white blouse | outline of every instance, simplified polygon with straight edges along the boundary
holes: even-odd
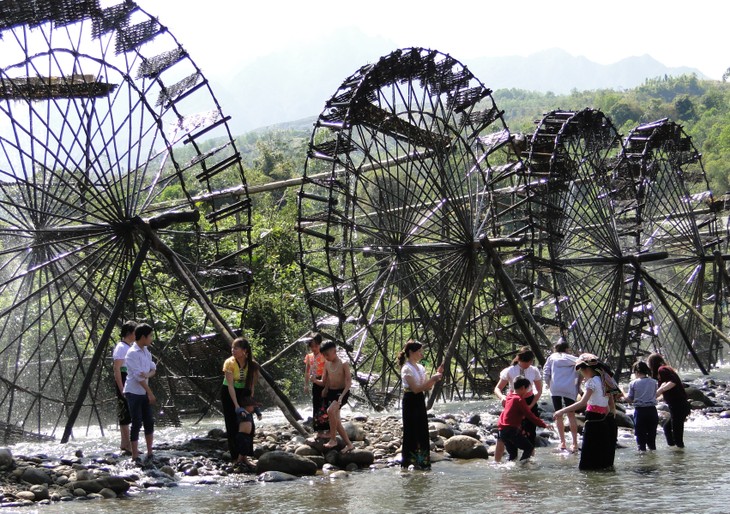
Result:
[[[408,360],[402,367],[401,374],[404,390],[409,392],[410,388],[408,386],[409,383],[405,377],[411,377],[411,383],[415,386],[422,386],[427,380],[426,375],[426,371],[423,365],[419,364],[413,364]]]

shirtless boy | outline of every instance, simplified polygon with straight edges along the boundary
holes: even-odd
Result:
[[[334,448],[338,446],[337,436],[338,432],[345,444],[344,453],[351,451],[354,447],[349,439],[341,421],[340,412],[341,406],[347,402],[351,385],[351,372],[348,364],[339,359],[334,342],[328,341],[321,345],[320,350],[326,360],[322,380],[324,387],[322,394],[328,406],[327,410],[330,428],[329,441],[325,444],[325,448]]]

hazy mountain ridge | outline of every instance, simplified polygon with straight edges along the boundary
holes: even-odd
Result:
[[[369,62],[374,62],[398,47],[390,40],[367,36],[360,32],[342,29],[323,41],[303,44],[286,51],[277,52],[253,62],[240,69],[232,69],[225,79],[213,79],[213,89],[225,113],[232,115],[231,125],[234,133],[242,133],[253,129],[317,116],[344,79]],[[478,79],[491,89],[514,88],[562,94],[572,90],[615,89],[631,88],[641,84],[648,78],[693,73],[702,78],[701,72],[687,67],[669,68],[647,55],[627,58],[610,65],[599,64],[580,56],[573,56],[560,49],[550,49],[525,57],[515,56],[460,59]],[[437,49],[445,52],[449,49]]]

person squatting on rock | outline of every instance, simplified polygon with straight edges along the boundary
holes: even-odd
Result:
[[[120,428],[120,449],[123,454],[131,455],[130,428],[131,418],[127,401],[124,395],[124,386],[127,376],[127,369],[125,364],[126,354],[135,341],[135,330],[137,323],[133,321],[125,321],[121,327],[120,340],[114,348],[112,357],[113,361],[113,373],[115,384],[115,391],[117,399],[117,415]]]
[[[662,396],[669,409],[670,418],[663,426],[665,437],[668,445],[684,449],[684,423],[691,410],[687,395],[683,384],[678,374],[665,360],[659,353],[653,353],[647,359],[648,366],[651,372],[651,376],[657,380],[658,386],[656,396]]]
[[[398,362],[401,367],[401,377],[403,385],[402,413],[403,431],[401,468],[408,468],[412,466],[416,469],[426,470],[431,468],[430,455],[430,443],[425,392],[430,390],[443,377],[443,366],[440,366],[435,374],[427,378],[425,367],[419,363],[423,358],[423,345],[411,339],[406,344],[398,356]]]
[[[322,378],[324,371],[325,359],[320,350],[322,339],[321,334],[314,332],[309,335],[307,344],[311,352],[305,355],[304,361],[305,365],[304,384],[304,389],[305,393],[309,393],[309,384],[311,381],[312,411],[312,417],[313,429],[318,433],[328,430],[329,425],[326,421],[326,409],[323,409],[324,401],[322,394],[324,388],[324,384]]]
[[[149,379],[156,374],[156,367],[148,348],[153,343],[152,328],[149,324],[138,324],[135,329],[135,342],[126,354],[125,363],[127,370],[127,379],[124,385],[124,392],[128,405],[131,417],[130,439],[131,445],[132,460],[137,462],[139,458],[138,442],[140,429],[144,428],[147,451],[146,456],[149,460],[152,456],[154,425],[152,406],[156,404],[156,398],[149,385]]]
[[[244,398],[252,397],[259,371],[259,365],[254,359],[250,344],[247,339],[240,337],[231,342],[231,356],[223,364],[224,377],[221,390],[221,400],[225,423],[229,451],[233,462],[238,462],[238,450],[236,439],[239,428],[239,420],[236,412],[242,405]],[[260,420],[260,415],[257,411],[257,416]]]
[[[322,394],[326,402],[330,428],[329,441],[325,444],[325,448],[334,448],[338,447],[337,434],[339,433],[345,445],[343,453],[349,452],[354,448],[345,430],[341,420],[341,406],[347,403],[351,386],[351,375],[349,364],[343,361],[338,357],[335,343],[330,340],[321,345],[321,351],[326,361],[322,379],[324,386]]]
[[[533,386],[532,393],[525,400],[535,416],[539,417],[539,413],[538,402],[541,396],[543,387],[541,374],[538,368],[533,365],[534,359],[534,354],[529,347],[523,346],[518,352],[510,366],[502,370],[500,374],[500,379],[494,389],[494,393],[502,402],[503,407],[507,398],[503,393],[504,387],[509,386],[509,393],[514,390],[513,384],[516,378],[523,377],[529,380]],[[535,445],[536,435],[536,425],[526,418],[523,424],[523,429],[526,433],[528,438],[533,446]],[[498,439],[495,451],[495,461],[500,462],[505,448],[502,441]]]
[[[534,451],[534,442],[523,429],[523,422],[528,419],[533,425],[548,428],[547,424],[532,412],[525,399],[533,394],[531,381],[523,377],[517,377],[513,383],[513,389],[505,399],[503,410],[498,420],[499,439],[503,444],[511,461],[516,460],[519,448],[524,451],[520,460],[525,460],[531,457]],[[495,454],[495,461],[500,462],[502,457],[498,460]]]
[[[569,412],[574,412],[585,408],[585,421],[583,433],[583,441],[579,465],[579,470],[591,470],[611,468],[614,464],[617,436],[617,426],[615,420],[615,411],[614,394],[621,393],[613,379],[609,368],[604,364],[593,354],[583,353],[578,358],[574,367],[583,374],[585,392],[580,401],[567,406],[553,413],[555,419]]]
[[[553,406],[555,411],[572,404],[576,401],[582,379],[581,373],[575,369],[576,357],[570,353],[569,344],[561,337],[554,347],[554,352],[547,359],[543,368],[543,376],[545,384],[549,389]],[[572,438],[571,451],[574,453],[578,451],[578,433],[575,412],[568,412],[567,417]],[[565,428],[562,415],[555,420],[560,441],[559,450],[566,450]]]
[[[639,451],[656,450],[656,435],[658,423],[658,415],[656,407],[656,401],[657,381],[650,377],[650,370],[646,362],[640,361],[634,364],[632,370],[635,378],[630,382],[626,398],[628,402],[634,405],[634,427],[635,437]]]
[[[250,469],[253,465],[247,457],[253,457],[254,453],[255,424],[253,416],[255,408],[261,405],[255,401],[253,397],[245,397],[240,401],[241,406],[235,410],[238,420],[238,430],[236,434],[236,443],[238,455],[236,462],[237,466]]]

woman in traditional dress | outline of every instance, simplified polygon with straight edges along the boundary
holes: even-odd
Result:
[[[232,356],[225,361],[223,365],[224,378],[221,390],[221,399],[230,454],[233,461],[237,462],[238,454],[236,439],[239,425],[238,416],[236,410],[242,407],[243,398],[253,397],[255,384],[258,378],[259,366],[253,357],[249,341],[244,338],[237,338],[232,342],[231,349]],[[260,417],[258,411],[256,415]]]
[[[583,433],[583,441],[579,465],[579,470],[595,470],[613,468],[617,436],[617,428],[614,417],[615,407],[613,395],[619,391],[608,367],[604,364],[593,354],[584,353],[579,356],[574,367],[583,375],[585,392],[580,401],[560,409],[553,414],[555,419],[567,413],[585,409],[585,421]]]
[[[402,458],[401,465],[404,469],[412,466],[416,469],[430,469],[430,443],[425,395],[425,391],[429,390],[442,378],[443,366],[439,367],[436,374],[427,379],[425,368],[419,363],[423,358],[423,344],[410,339],[398,356],[398,361],[401,367],[401,374],[404,391],[402,404],[403,426]]]

